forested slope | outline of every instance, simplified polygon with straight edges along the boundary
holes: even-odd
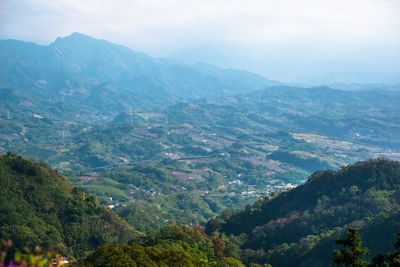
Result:
[[[310,176],[305,184],[270,199],[263,199],[241,211],[233,213],[226,212],[207,224],[206,230],[209,234],[217,230],[226,234],[232,234],[237,236],[244,232],[247,236],[241,248],[246,250],[241,259],[245,262],[269,263],[276,266],[325,266],[331,263],[335,237],[347,230],[349,226],[360,228],[361,235],[365,241],[365,245],[371,249],[371,256],[389,251],[393,246],[393,241],[400,230],[400,163],[384,159],[377,159],[357,163],[342,168],[337,171],[331,171],[317,172]]]
[[[0,239],[12,240],[16,248],[21,249],[25,247],[32,248],[38,245],[46,249],[50,247],[67,256],[81,257],[86,251],[94,250],[97,246],[107,243],[126,243],[135,236],[135,231],[125,222],[107,208],[98,204],[97,200],[94,196],[83,193],[77,188],[73,187],[67,179],[52,169],[44,162],[37,163],[9,153],[0,157]]]

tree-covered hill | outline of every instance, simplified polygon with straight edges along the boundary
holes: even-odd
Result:
[[[198,226],[168,226],[157,232],[151,230],[147,235],[139,237],[129,244],[124,246],[112,245],[105,245],[100,247],[83,261],[81,262],[81,266],[91,266],[95,267],[99,266],[150,266],[194,266],[198,267],[202,266],[237,267],[244,267],[241,262],[233,258],[235,247],[234,245],[217,237],[209,237],[205,234],[204,229]]]
[[[229,235],[238,236],[243,233],[247,236],[241,247],[244,251],[241,259],[245,262],[269,263],[275,266],[327,266],[331,263],[335,237],[345,231],[349,226],[358,227],[367,247],[371,248],[371,256],[390,251],[397,234],[400,230],[400,162],[383,159],[378,159],[356,163],[342,168],[337,171],[320,171],[311,175],[306,183],[296,188],[280,194],[270,199],[266,198],[257,202],[252,206],[248,206],[243,210],[232,213],[226,212],[207,223],[206,232],[210,234],[216,231]]]
[[[81,192],[79,188],[73,187],[67,179],[52,169],[44,162],[35,162],[10,153],[0,156],[0,239],[12,240],[16,249],[22,249],[26,247],[31,249],[37,245],[47,249],[51,248],[66,256],[79,257],[105,243],[114,243],[125,244],[136,235],[134,230],[125,222],[107,208],[100,205],[95,197]]]

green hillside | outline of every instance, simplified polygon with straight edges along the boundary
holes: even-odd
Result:
[[[150,266],[196,266],[243,267],[242,263],[236,259],[232,258],[233,254],[234,245],[216,237],[209,237],[204,233],[204,229],[197,226],[190,227],[186,226],[168,226],[157,232],[151,230],[147,235],[137,238],[127,246],[107,245],[99,247],[94,253],[90,255],[82,262],[82,266]]]
[[[306,183],[296,188],[280,194],[275,197],[262,199],[252,206],[248,206],[243,210],[232,213],[226,212],[214,219],[209,221],[206,228],[208,234],[218,231],[227,235],[238,236],[242,234],[247,235],[242,245],[243,252],[241,259],[244,262],[270,263],[274,266],[327,266],[331,264],[335,237],[342,234],[350,226],[359,228],[365,246],[371,249],[370,258],[379,253],[385,253],[392,250],[396,235],[400,230],[400,162],[383,159],[377,159],[357,163],[342,168],[337,171],[320,171],[311,175]]]
[[[14,245],[14,249],[33,248],[38,245],[45,249],[52,248],[66,256],[79,258],[87,252],[92,250],[105,243],[114,243],[125,244],[135,236],[135,231],[125,222],[107,208],[98,204],[97,199],[92,195],[83,193],[77,188],[72,186],[68,180],[52,169],[44,162],[36,162],[25,159],[19,156],[10,153],[0,156],[0,239],[5,240],[11,239]]]

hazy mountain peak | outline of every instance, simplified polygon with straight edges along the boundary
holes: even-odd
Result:
[[[84,34],[82,33],[76,32],[74,32],[70,34],[69,37],[78,38],[87,38],[96,39],[92,37]]]
[[[58,38],[54,41],[56,42],[68,40],[77,40],[81,41],[86,40],[91,40],[95,41],[96,40],[100,40],[93,37],[77,32],[74,32],[69,35],[62,37],[56,37]]]
[[[96,49],[100,49],[104,47],[104,46],[108,47],[109,46],[118,46],[107,41],[95,38],[81,33],[75,32],[65,37],[58,37],[51,45],[50,43],[50,47],[58,47],[63,46],[61,47],[71,48],[69,47],[84,49],[86,45],[87,47],[91,49],[96,48]]]

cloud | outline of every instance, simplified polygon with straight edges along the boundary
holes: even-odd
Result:
[[[46,39],[46,35],[60,34],[81,31],[91,34],[107,36],[111,34],[117,38],[136,37],[138,42],[152,44],[156,42],[161,45],[186,44],[193,42],[274,42],[301,39],[322,39],[344,41],[370,41],[378,38],[388,40],[399,40],[400,28],[400,5],[398,1],[367,0],[340,0],[336,1],[312,0],[252,0],[248,1],[238,0],[201,1],[193,0],[84,0],[3,0],[1,36],[12,35],[10,28],[16,29],[12,25],[27,26],[17,31],[19,36],[30,30]],[[41,34],[40,29],[45,29]]]
[[[373,58],[382,57],[379,51],[384,50],[389,59],[400,47],[400,2],[395,0],[229,0],[68,0],[0,0],[0,38],[12,38],[48,44],[59,36],[64,36],[76,31],[125,45],[134,49],[161,56],[174,54],[184,51],[195,51],[199,47],[215,48],[226,47],[226,51],[235,51],[242,54],[252,50],[262,54],[254,56],[252,60],[236,57],[238,61],[249,63],[245,67],[263,64],[253,61],[258,58],[265,60],[269,58],[276,58],[277,51],[285,58],[292,54],[300,62],[314,58],[345,56],[363,51],[358,57],[364,57],[372,53]],[[302,58],[298,53],[305,53]],[[209,61],[205,58],[201,61]]]

